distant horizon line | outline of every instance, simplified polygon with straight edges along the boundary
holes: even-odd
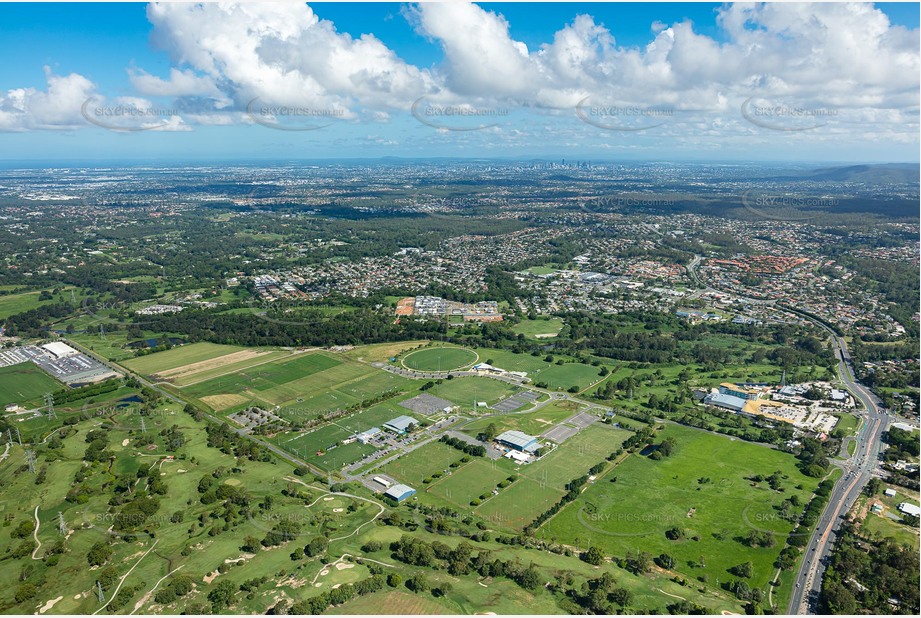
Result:
[[[167,167],[181,165],[205,166],[219,164],[249,166],[315,163],[316,164],[369,162],[382,163],[392,162],[415,163],[459,162],[482,163],[496,162],[507,163],[591,163],[655,164],[728,165],[767,165],[848,167],[859,166],[921,166],[921,161],[892,161],[768,160],[682,159],[665,160],[652,158],[648,159],[624,159],[604,157],[579,156],[553,157],[549,156],[529,157],[508,156],[480,157],[467,157],[445,156],[423,157],[387,156],[375,157],[358,156],[346,157],[254,159],[232,158],[185,159],[125,159],[121,158],[76,160],[72,159],[0,159],[0,169],[27,168],[87,168],[103,165],[107,167]]]

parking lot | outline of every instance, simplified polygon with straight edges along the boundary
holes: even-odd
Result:
[[[539,394],[533,391],[527,390],[512,396],[493,405],[492,409],[501,413],[507,413],[515,411],[537,400]]]

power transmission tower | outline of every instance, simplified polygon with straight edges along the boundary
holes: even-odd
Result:
[[[102,587],[100,582],[97,579],[97,597],[100,603],[104,602],[104,595]]]
[[[104,325],[100,324],[99,329],[99,333],[100,339],[105,340],[106,340],[105,330],[104,329]]]
[[[18,427],[16,427],[17,435],[17,441],[20,446],[22,446],[21,435]]]
[[[7,434],[8,436],[8,444],[11,445],[13,444],[11,429],[8,428]]]
[[[146,427],[144,418],[142,417],[140,422],[141,424],[141,433],[146,433]]]
[[[54,409],[54,397],[53,393],[49,392],[45,394],[45,399],[47,410],[47,417],[49,420],[57,418]]]
[[[59,531],[61,534],[66,536],[68,529],[62,513],[59,510],[58,515],[58,521]]]
[[[34,453],[30,450],[26,450],[25,454],[28,466],[30,473],[35,473],[35,464]]]

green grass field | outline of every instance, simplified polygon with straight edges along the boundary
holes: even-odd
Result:
[[[518,430],[533,435],[539,435],[556,424],[574,415],[580,406],[571,402],[566,401],[550,403],[535,412],[523,414],[509,414],[479,419],[465,425],[461,428],[465,433],[475,436],[491,424],[495,424],[499,431]]]
[[[503,490],[496,496],[492,497],[474,510],[475,514],[502,528],[519,531],[558,501],[566,493],[528,478],[522,478]]]
[[[65,386],[48,375],[32,362],[28,362],[0,368],[0,405],[35,403],[42,401],[45,393],[61,390]]]
[[[522,334],[530,338],[551,338],[556,336],[564,326],[564,322],[559,318],[528,320],[526,319],[522,320],[511,329],[517,334]]]
[[[636,453],[588,488],[580,497],[542,527],[538,535],[583,547],[596,544],[607,554],[622,555],[631,550],[644,550],[655,556],[665,552],[676,558],[675,570],[692,578],[707,576],[709,584],[733,578],[727,569],[750,560],[754,566],[751,587],[765,587],[773,574],[772,566],[792,525],[779,516],[779,503],[795,493],[805,505],[818,481],[799,472],[791,455],[760,446],[678,426],[667,426],[656,439],[672,436],[677,442],[676,451],[669,457],[657,462]],[[743,543],[752,530],[774,532],[777,544],[770,548],[752,548]],[[769,475],[779,469],[785,476],[782,492],[771,490],[766,483],[754,484],[745,478],[757,474]],[[686,530],[684,540],[674,541],[666,538],[665,531],[675,527]],[[700,555],[705,557],[705,566],[698,565]]]
[[[335,471],[348,464],[358,460],[375,450],[373,446],[360,444],[356,442],[347,445],[335,446],[340,442],[354,434],[375,427],[379,427],[384,423],[402,414],[413,415],[409,411],[389,401],[343,418],[337,419],[331,423],[307,432],[283,432],[272,438],[271,442],[328,471]],[[325,453],[318,456],[318,452]]]
[[[601,368],[579,363],[567,363],[562,365],[554,365],[529,376],[535,382],[544,382],[552,389],[567,389],[574,385],[581,391],[602,378],[598,375]]]
[[[450,446],[435,441],[425,445],[379,468],[374,472],[387,474],[413,487],[421,488],[423,479],[434,473],[448,469],[449,465],[461,459],[465,454]]]
[[[535,481],[562,491],[568,482],[586,473],[589,468],[602,461],[618,448],[633,432],[616,429],[606,425],[596,424],[586,428],[537,461],[522,467],[520,474]]]
[[[484,401],[491,405],[516,393],[520,389],[505,382],[486,377],[470,376],[444,380],[441,384],[437,384],[426,392],[429,394],[449,400],[467,409],[472,409],[474,401]]]
[[[490,493],[497,484],[511,474],[510,468],[497,462],[486,461],[482,458],[476,458],[469,463],[431,484],[425,489],[426,493],[442,498],[462,508],[469,508],[470,501],[485,493]]]
[[[422,371],[448,371],[466,367],[477,361],[477,353],[465,348],[446,346],[437,346],[430,348],[426,348],[408,353],[401,360],[402,364],[411,369]]]
[[[223,345],[204,342],[199,342],[176,347],[168,350],[131,359],[123,363],[125,367],[142,375],[149,376],[156,373],[215,358],[244,350],[244,347]]]

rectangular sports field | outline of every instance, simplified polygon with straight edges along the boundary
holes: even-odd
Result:
[[[675,570],[693,579],[705,574],[711,583],[731,577],[727,570],[746,561],[754,563],[753,576],[747,581],[751,587],[764,587],[774,574],[773,563],[793,525],[779,515],[781,502],[796,494],[804,506],[819,480],[801,474],[792,455],[758,445],[671,424],[657,435],[656,442],[670,436],[676,440],[675,452],[658,462],[639,454],[634,454],[586,489],[579,498],[542,526],[537,535],[580,546],[597,545],[607,554],[622,555],[631,550],[643,550],[655,555],[666,553],[675,558]],[[773,547],[751,548],[744,541],[752,531],[773,533],[777,542]],[[755,475],[771,475],[776,470],[783,474],[782,491],[771,490],[766,482],[754,483],[748,479]],[[677,527],[685,532],[681,540],[669,540],[664,532]],[[699,565],[699,556],[706,556],[705,565]]]
[[[446,380],[429,389],[427,393],[453,402],[465,408],[472,408],[474,401],[484,401],[491,405],[516,393],[519,389],[505,382],[486,377],[469,376]]]
[[[460,507],[469,508],[470,501],[485,493],[491,493],[495,485],[512,474],[511,469],[498,462],[494,467],[492,462],[486,462],[482,458],[478,458],[468,464],[458,469],[448,476],[438,480],[427,488],[426,492],[450,502]]]
[[[28,362],[0,368],[0,405],[5,405],[13,403],[22,404],[28,402],[41,400],[45,393],[61,390],[65,386],[49,376],[32,362]]]
[[[490,424],[494,424],[500,432],[508,430],[518,430],[531,435],[539,435],[556,424],[572,416],[578,408],[578,404],[567,402],[556,402],[546,405],[535,412],[523,414],[510,414],[479,419],[463,427],[463,431],[473,437],[487,428]]]
[[[507,488],[501,490],[498,496],[494,496],[475,509],[475,515],[493,522],[502,527],[520,530],[553,505],[563,496],[565,492],[539,483],[530,479],[522,477]]]
[[[522,320],[511,329],[517,334],[523,334],[527,337],[538,338],[552,338],[547,335],[556,336],[564,326],[562,319],[558,318],[550,318],[552,319]],[[546,337],[538,337],[543,334]]]
[[[450,446],[435,441],[425,445],[374,471],[387,474],[415,488],[421,488],[423,479],[434,473],[443,471],[453,463],[464,457],[464,453]]]
[[[281,433],[271,440],[275,444],[327,470],[335,470],[360,459],[367,454],[375,450],[374,446],[362,445],[357,442],[330,450],[337,443],[355,434],[375,426],[379,427],[385,422],[399,415],[395,413],[391,402],[385,402],[358,413],[334,421],[320,428],[301,434],[290,432]],[[316,456],[317,451],[329,451],[328,456]]]
[[[185,345],[124,361],[123,365],[131,370],[146,376],[163,371],[177,368],[194,363],[212,359],[244,350],[245,347],[216,344],[204,342],[199,342]]]
[[[584,429],[551,452],[535,462],[522,467],[520,474],[538,482],[562,491],[569,481],[586,473],[589,468],[602,461],[619,447],[633,432],[615,429],[605,425],[597,425]]]

